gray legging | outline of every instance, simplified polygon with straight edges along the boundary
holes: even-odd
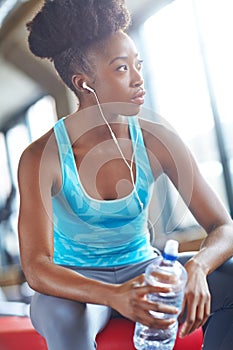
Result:
[[[35,293],[31,302],[31,315],[32,323],[39,333],[43,335],[46,339],[49,350],[92,350],[96,349],[95,337],[102,330],[113,315],[113,311],[108,307],[102,305],[86,304],[56,297]],[[208,282],[212,299],[211,309],[212,315],[209,321],[205,333],[203,350],[233,350],[233,259],[230,259],[211,274],[208,278]],[[140,274],[144,273],[146,267],[152,260],[146,262],[114,268],[75,268],[76,271],[88,277],[111,283],[122,283]],[[192,255],[188,253],[181,253],[178,259],[184,264]]]

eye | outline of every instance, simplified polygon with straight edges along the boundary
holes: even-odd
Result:
[[[120,66],[115,70],[123,72],[128,70],[127,65],[122,65]]]
[[[138,60],[137,65],[136,65],[138,70],[141,70],[142,68],[143,60]]]

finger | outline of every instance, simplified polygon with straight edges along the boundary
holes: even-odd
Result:
[[[134,285],[137,286],[142,286],[144,284],[145,278],[145,274],[142,274],[136,277],[131,280]]]
[[[186,312],[186,306],[187,308],[186,304],[186,300],[185,295],[184,297],[181,310],[178,318],[179,323],[184,323],[182,322],[185,316]]]
[[[174,315],[178,314],[179,310],[175,307],[170,305],[165,304],[156,302],[155,303],[151,302],[147,302],[146,307],[149,311],[156,312],[164,314],[171,314],[171,316]]]
[[[211,312],[211,300],[209,296],[208,303],[207,302],[206,307],[205,312],[203,325],[205,324],[209,317]]]
[[[168,328],[169,325],[173,324],[176,320],[176,316],[178,312],[178,310],[174,307],[168,306],[164,304],[146,302],[141,303],[137,313],[137,321],[142,323],[150,327],[157,327]]]
[[[196,317],[196,310],[197,306],[196,305],[192,305],[192,307],[189,307],[188,310],[185,322],[184,323],[181,328],[179,335],[182,339],[184,337],[190,333],[195,321]]]
[[[153,328],[166,329],[177,321],[176,320],[175,318],[165,319],[159,319],[153,318],[149,326],[149,327]]]
[[[175,321],[173,320],[177,318],[178,310],[177,308],[173,306],[155,302],[155,303],[149,301],[145,298],[143,299],[139,299],[141,300],[134,299],[134,305],[135,305],[137,309],[136,314],[136,320],[139,322],[152,326],[153,325],[160,325],[165,327],[165,328],[169,325]],[[161,321],[165,321],[166,322],[161,322]]]
[[[199,328],[203,323],[205,319],[205,314],[206,304],[202,303],[198,306],[197,310],[195,324],[194,322],[193,326],[190,331],[192,332],[193,331],[197,328]]]
[[[175,322],[176,322],[176,318],[162,319],[154,317],[148,312],[145,310],[139,310],[137,314],[136,321],[139,322],[148,327],[154,328],[158,328],[165,329]]]
[[[209,317],[210,313],[210,296],[208,295],[207,294],[206,298],[202,298],[202,301],[195,306],[194,303],[189,309],[191,310],[187,314],[186,320],[181,328],[180,335],[180,337],[183,337],[192,332],[196,329],[205,324]],[[181,315],[180,315],[179,319],[183,316]]]
[[[138,287],[144,287],[146,292],[149,293],[166,292],[164,293],[169,292],[171,291],[171,287],[161,286],[154,286],[147,284],[145,284],[145,273],[134,278],[129,282],[131,282],[133,287],[137,288]]]
[[[138,292],[141,296],[144,295],[156,293],[167,293],[171,291],[171,288],[169,287],[154,286],[146,285],[141,285],[136,282],[138,281],[134,281],[132,285],[133,287],[133,288],[137,289]]]
[[[201,302],[201,305],[197,307],[195,319],[192,325],[190,323],[190,327],[188,331],[188,334],[193,332],[194,330],[198,328],[203,324],[204,316],[204,311],[205,307]]]
[[[198,306],[197,310],[196,319],[193,325],[193,326],[190,331],[191,332],[200,327],[204,325],[204,324],[207,320],[209,318],[210,312],[210,303],[208,300],[204,303],[202,303]]]
[[[167,287],[163,286],[155,286],[147,285],[148,293],[149,295],[149,293],[153,294],[154,293],[161,293],[159,292],[166,293],[171,292],[172,289],[170,288],[172,287],[166,286]]]

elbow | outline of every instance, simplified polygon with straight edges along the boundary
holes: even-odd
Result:
[[[23,268],[24,275],[27,282],[30,288],[36,291],[40,292],[41,285],[41,281],[40,276],[36,270],[37,269],[35,269],[31,267],[26,267],[28,268]]]
[[[25,278],[30,288],[37,292],[44,293],[44,292],[46,288],[47,273],[48,269],[48,264],[44,264],[40,262],[41,263],[38,263],[22,264],[22,266]]]

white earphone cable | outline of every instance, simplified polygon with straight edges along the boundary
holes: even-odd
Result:
[[[133,150],[131,159],[130,163],[127,161],[118,142],[117,138],[114,133],[112,129],[104,115],[102,108],[97,95],[94,89],[89,90],[93,93],[96,99],[98,107],[100,111],[101,115],[107,126],[114,142],[115,143],[122,158],[128,168],[129,168],[130,172],[131,180],[133,185],[134,191],[135,192],[141,209],[143,210],[143,204],[140,198],[136,189],[134,176],[133,171],[133,161],[135,156],[136,148],[138,140],[138,131],[136,137],[135,145],[132,144],[132,148]]]

